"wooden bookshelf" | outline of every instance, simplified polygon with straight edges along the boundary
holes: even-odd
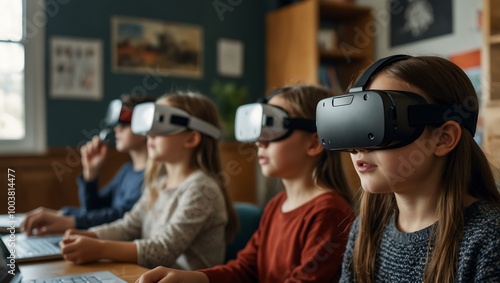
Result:
[[[498,148],[500,145],[500,2],[493,0],[483,0],[482,31],[483,29],[483,44],[481,52],[481,62],[483,77],[482,91],[483,107],[482,111],[484,119],[483,121],[484,125],[483,142],[482,146],[491,163],[496,169],[498,174],[500,171],[500,152]]]
[[[266,20],[266,82],[268,90],[287,84],[296,83],[310,83],[315,84],[319,83],[319,75],[318,71],[321,64],[330,64],[336,66],[340,81],[345,88],[360,71],[373,62],[374,52],[372,33],[372,17],[370,8],[346,2],[340,2],[324,0],[306,0],[283,7],[268,14]],[[317,43],[318,31],[323,23],[332,24],[336,26],[337,41],[336,48],[329,50],[319,50]]]

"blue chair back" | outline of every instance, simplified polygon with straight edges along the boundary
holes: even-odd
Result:
[[[256,205],[249,203],[238,202],[234,204],[236,212],[239,218],[240,227],[234,238],[233,242],[226,246],[226,262],[232,259],[235,259],[238,252],[245,247],[247,243],[250,239],[259,226],[260,221],[262,213],[262,209]]]

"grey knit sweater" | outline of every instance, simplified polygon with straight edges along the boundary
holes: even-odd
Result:
[[[153,268],[160,265],[180,269],[192,270],[206,268],[223,263],[225,252],[225,227],[228,219],[223,195],[219,187],[211,177],[201,171],[196,171],[190,175],[176,188],[158,190],[158,196],[152,207],[148,207],[150,190],[146,189],[139,200],[129,212],[125,214],[123,218],[111,223],[94,227],[89,230],[96,233],[99,239],[122,241],[132,241],[136,244],[138,255],[138,264],[149,268]],[[164,188],[167,177],[158,179],[158,188]]]
[[[459,251],[459,260],[456,281],[465,283],[474,282],[492,282],[496,283],[500,282],[500,209],[491,205],[484,201],[478,201],[468,207],[465,213],[465,226],[463,238]],[[394,216],[383,232],[380,248],[377,255],[375,282],[422,282],[430,231],[432,226],[413,233],[402,233],[396,227]],[[342,275],[340,282],[354,282],[353,275],[349,267],[350,262],[352,258],[354,241],[359,227],[359,219],[356,219],[351,230],[349,239],[344,257]]]

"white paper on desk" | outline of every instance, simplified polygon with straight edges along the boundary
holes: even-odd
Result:
[[[242,41],[222,38],[217,41],[217,69],[219,74],[222,75],[236,77],[241,77],[243,74],[243,69],[244,47]]]

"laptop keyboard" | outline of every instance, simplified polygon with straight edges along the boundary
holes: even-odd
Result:
[[[58,244],[60,239],[54,238],[56,239],[31,239],[28,241],[24,241],[16,247],[16,253],[18,258],[22,258],[38,256],[55,255],[61,253]]]
[[[36,283],[34,282],[41,283],[41,282],[48,283],[102,283],[103,281],[98,277],[94,275],[76,275],[74,276],[66,276],[62,278],[57,278],[45,280],[46,281],[40,280],[32,280],[24,281],[21,283]]]
[[[97,272],[84,273],[62,276],[54,277],[50,278],[33,280],[23,280],[22,283],[127,283],[112,273],[108,271],[99,271]]]

